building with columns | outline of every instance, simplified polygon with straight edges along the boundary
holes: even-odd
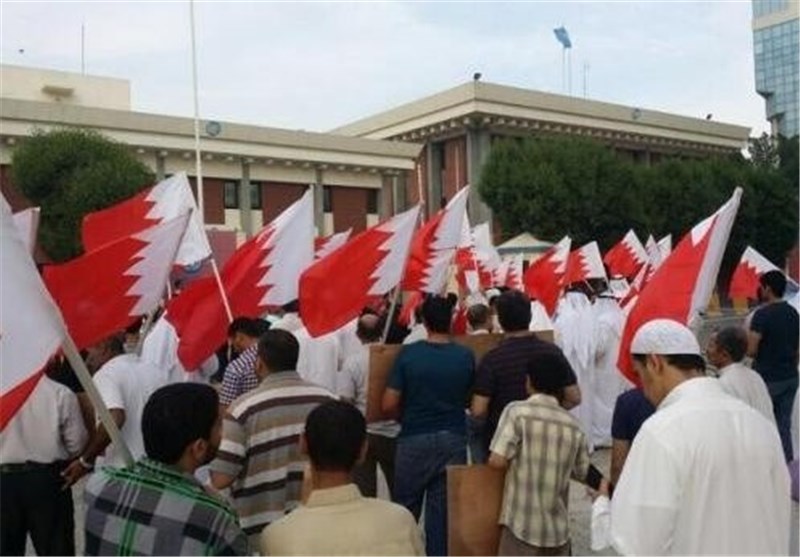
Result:
[[[697,158],[735,153],[746,147],[750,128],[666,113],[633,106],[625,106],[507,86],[474,80],[464,84],[335,129],[331,133],[355,137],[425,144],[418,163],[401,192],[403,204],[415,203],[422,197],[430,215],[464,185],[478,183],[480,172],[494,141],[506,137],[543,136],[576,136],[596,139],[611,146],[622,155],[644,164],[650,164],[666,157]],[[491,213],[474,188],[470,193],[470,219],[472,223],[491,221]]]
[[[321,236],[351,228],[356,232],[422,200],[430,215],[466,184],[476,184],[494,141],[506,137],[567,135],[598,139],[635,161],[648,165],[664,157],[704,157],[730,154],[745,148],[750,128],[651,110],[482,82],[475,80],[323,133],[316,133],[223,122],[202,121],[201,138],[205,222],[209,228],[237,233],[239,240],[259,229],[300,196],[309,183],[314,186],[317,230]],[[139,159],[151,167],[158,178],[185,170],[195,186],[194,119],[131,111],[130,83],[126,80],[4,65],[0,69],[0,187],[16,209],[26,204],[11,182],[9,165],[13,148],[37,129],[80,127],[92,129],[129,146]],[[492,220],[491,212],[474,188],[470,195],[470,219],[473,224]]]
[[[318,233],[324,235],[352,228],[356,233],[394,212],[396,191],[414,168],[422,146],[414,143],[392,142],[222,122],[203,121],[201,125],[202,168],[205,222],[210,229],[239,233],[239,240],[257,231],[297,199],[310,184],[315,188],[315,208]],[[37,130],[71,127],[88,128],[129,146],[138,158],[152,169],[158,180],[180,171],[186,171],[195,190],[194,119],[136,112],[130,109],[130,83],[125,80],[11,66],[0,67],[0,186],[15,210],[26,203],[11,182],[10,162],[13,148]]]

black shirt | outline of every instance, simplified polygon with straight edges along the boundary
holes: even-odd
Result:
[[[646,399],[642,390],[638,388],[627,391],[618,396],[614,409],[611,430],[612,438],[632,442],[642,425],[655,411],[655,407]]]
[[[797,311],[785,301],[768,304],[756,310],[751,321],[750,329],[761,336],[753,367],[767,383],[777,382],[792,379],[798,377],[797,361],[799,320]]]
[[[556,373],[563,377],[563,387],[577,384],[577,378],[568,361],[559,347],[554,344],[544,341],[532,334],[527,336],[506,338],[495,348],[486,354],[478,367],[474,390],[475,394],[490,398],[486,427],[486,445],[490,443],[498,424],[501,413],[508,403],[529,398],[526,389],[526,372],[529,362],[534,362],[543,352],[555,357],[547,360],[559,362],[557,366],[541,370],[542,373]]]

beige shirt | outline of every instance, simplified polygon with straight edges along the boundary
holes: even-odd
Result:
[[[263,555],[424,555],[424,547],[419,529],[411,513],[405,508],[393,503],[372,498],[363,498],[354,483],[339,487],[313,491],[306,505],[299,508],[287,516],[265,528],[261,536],[261,551]]]
[[[775,421],[772,402],[766,384],[760,375],[752,369],[737,361],[719,370],[720,377],[719,381],[727,393],[741,400],[761,413],[770,423]]]
[[[28,461],[46,464],[69,459],[78,455],[83,448],[88,438],[76,395],[66,387],[46,377],[43,377],[18,412],[11,420],[0,434],[0,464],[16,464]]]

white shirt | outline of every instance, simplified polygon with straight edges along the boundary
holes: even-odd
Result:
[[[336,393],[336,376],[340,361],[340,347],[338,335],[334,332],[314,338],[310,336],[305,326],[293,332],[300,346],[297,367],[298,374],[305,380],[325,388],[332,393]]]
[[[354,401],[355,406],[365,415],[368,391],[369,369],[369,345],[362,345],[357,352],[352,353],[346,360],[336,378],[336,394],[343,398]],[[392,438],[397,437],[400,431],[400,424],[392,419],[368,424],[367,429],[369,433]]]
[[[82,451],[88,439],[88,434],[85,427],[76,395],[66,387],[44,376],[38,383],[17,413],[0,433],[0,464],[16,464],[30,461],[44,464],[71,459]]]
[[[427,330],[423,324],[419,323],[412,326],[412,327],[408,335],[403,339],[403,344],[410,344],[422,340],[427,340],[428,336]]]
[[[659,406],[655,414],[644,423],[634,441],[612,500],[611,524],[613,545],[623,555],[732,555],[747,554],[772,555],[787,554],[790,534],[790,481],[776,427],[747,405],[725,393],[715,378],[696,378],[685,381],[671,391]]]
[[[755,371],[739,362],[735,362],[719,370],[720,377],[719,381],[727,393],[741,400],[759,412],[771,422],[775,422],[772,402],[764,380]]]
[[[93,379],[102,399],[109,409],[122,409],[125,413],[125,420],[121,428],[121,435],[135,460],[145,455],[141,425],[142,413],[147,400],[154,391],[167,384],[164,372],[152,364],[144,361],[132,354],[124,354],[111,359],[98,370]],[[126,464],[116,446],[112,443],[105,451],[103,465],[122,467]]]
[[[156,323],[145,337],[142,347],[141,360],[150,363],[160,370],[166,383],[189,382],[208,382],[209,378],[217,371],[219,364],[216,354],[212,354],[208,359],[203,362],[198,370],[192,371],[185,370],[178,357],[179,339],[173,326],[166,318],[162,317]]]
[[[294,333],[303,327],[303,323],[298,314],[298,313],[293,312],[291,313],[286,313],[271,325],[270,329],[279,329]]]

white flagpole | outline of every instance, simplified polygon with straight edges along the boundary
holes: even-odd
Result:
[[[194,116],[195,165],[197,197],[201,223],[204,228],[204,200],[200,140],[200,130],[199,107],[196,50],[195,27],[194,4],[194,0],[190,0],[191,49],[193,88]]]
[[[196,176],[197,198],[201,224],[205,233],[204,208],[204,198],[200,140],[200,129],[199,106],[196,49],[194,0],[190,0],[191,47],[192,55],[192,66],[194,113],[195,166]],[[212,269],[229,322],[233,322],[233,316],[229,301],[223,285],[217,264],[212,253],[211,260]]]
[[[82,358],[69,333],[67,333],[62,344],[65,356],[71,365],[91,402],[112,443],[116,446],[126,466],[133,466],[134,460],[129,449],[123,440],[120,431],[103,401]]]

